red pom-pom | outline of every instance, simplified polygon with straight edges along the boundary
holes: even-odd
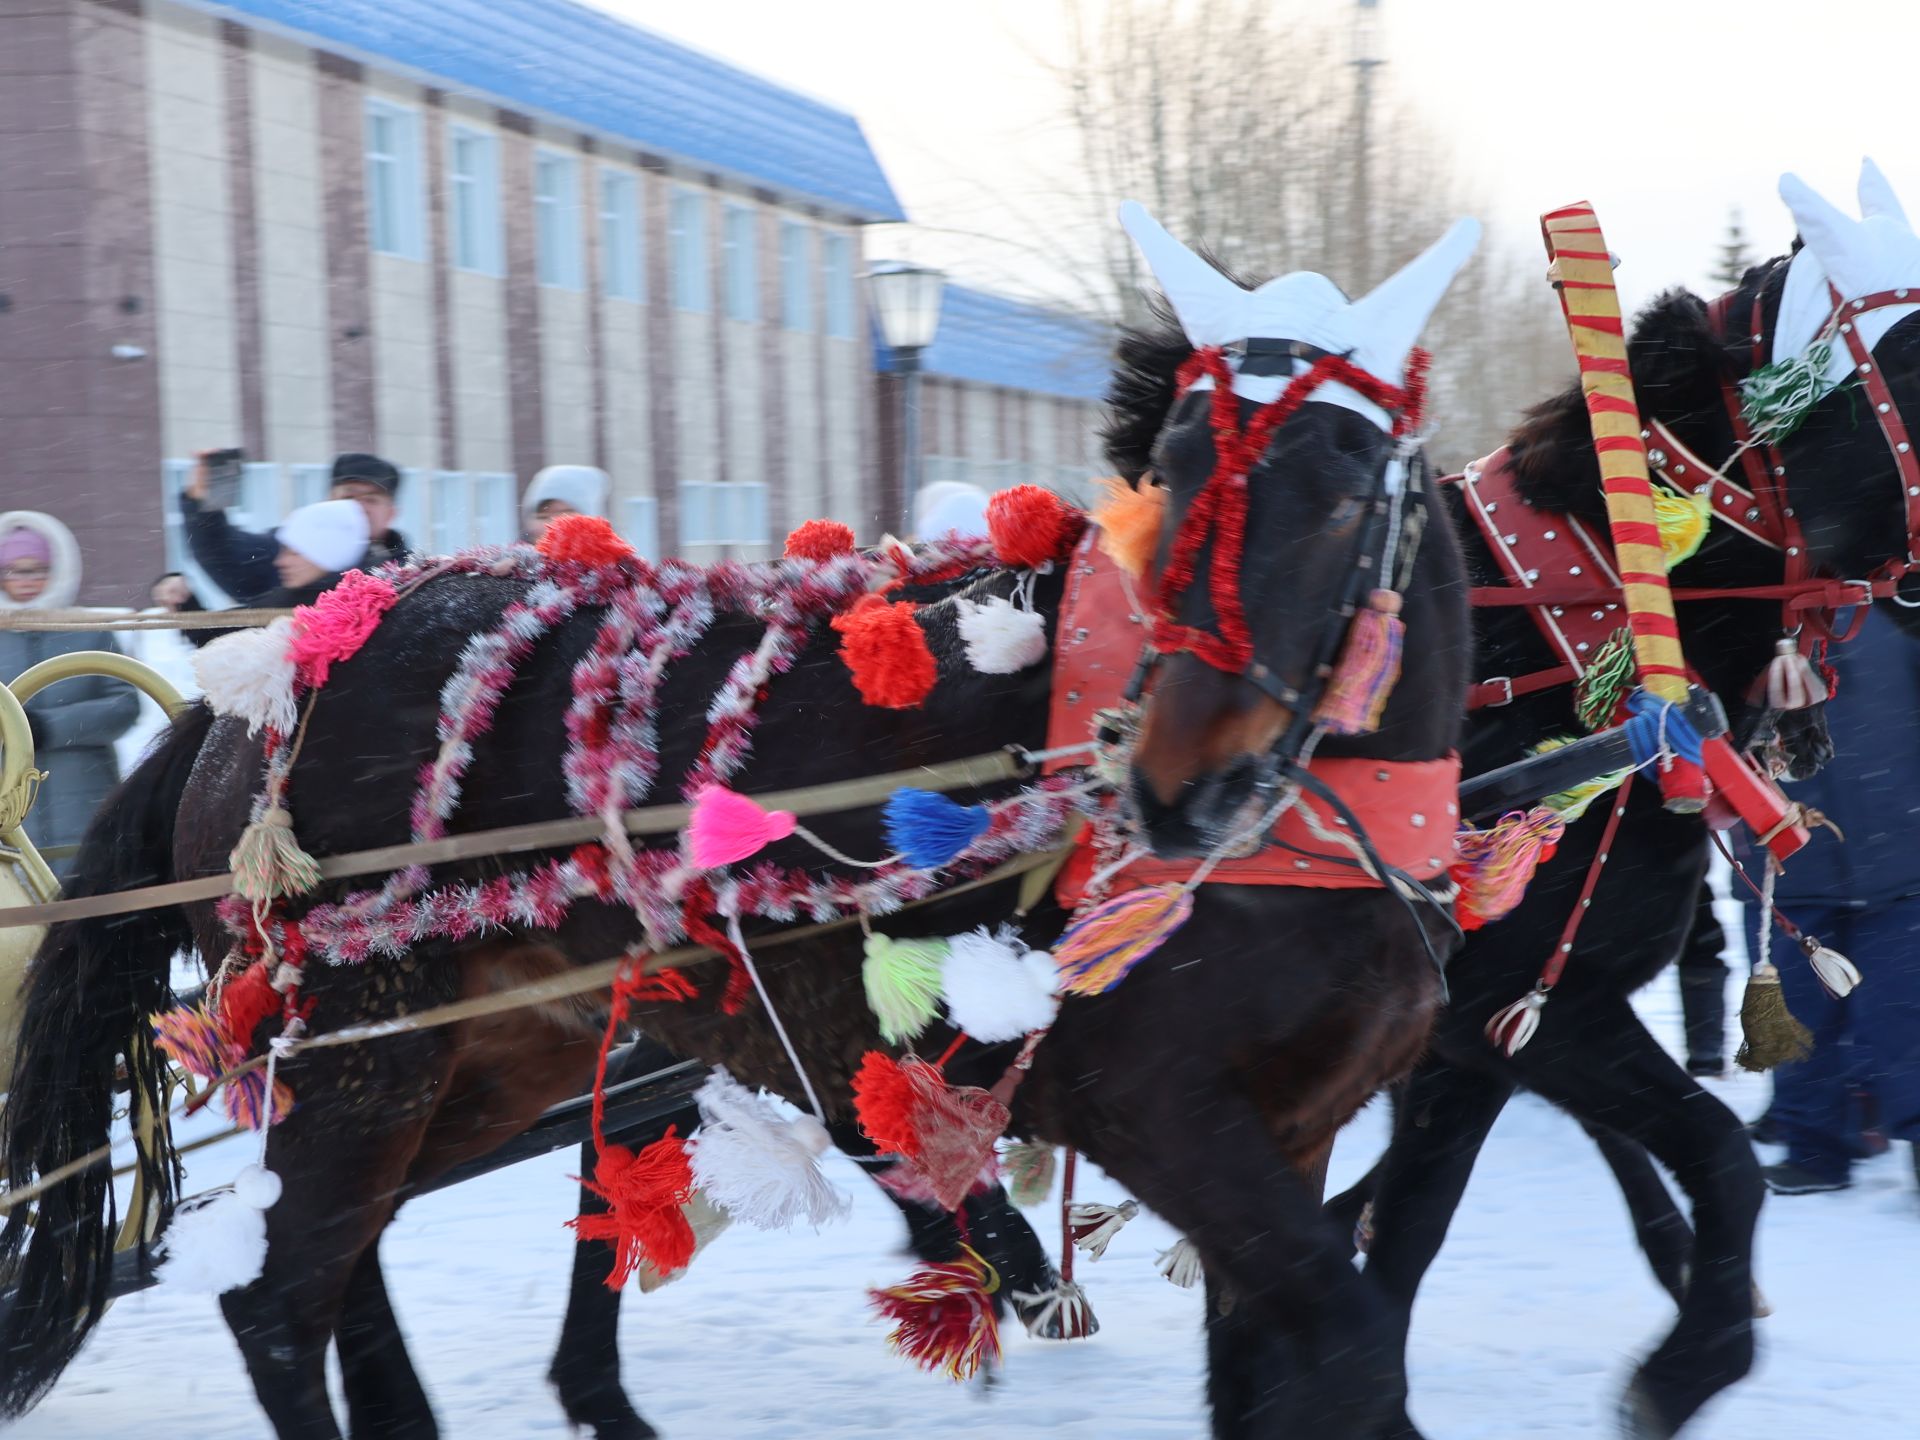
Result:
[[[264,961],[258,961],[226,983],[219,995],[219,1020],[228,1040],[244,1054],[251,1051],[254,1032],[263,1021],[281,1016],[283,1008],[283,997],[274,990]]]
[[[853,554],[856,548],[856,538],[852,529],[841,522],[824,519],[811,519],[802,523],[786,537],[784,552],[785,557],[825,562],[837,556]]]
[[[1019,485],[992,495],[986,510],[989,537],[1002,563],[1015,568],[1030,568],[1066,560],[1084,527],[1084,517],[1069,508],[1052,492],[1033,485]]]
[[[537,551],[550,562],[579,564],[591,568],[613,565],[634,558],[636,553],[604,517],[573,514],[559,517],[549,525],[536,546]]]
[[[860,1129],[882,1152],[914,1157],[920,1153],[920,1140],[915,1127],[916,1094],[914,1086],[896,1061],[882,1052],[872,1051],[866,1054],[853,1082],[856,1112]]]
[[[843,636],[840,653],[862,698],[868,705],[898,709],[916,708],[924,702],[937,680],[937,665],[916,618],[912,602],[889,602],[870,594],[830,623]]]
[[[681,1207],[692,1197],[693,1181],[689,1152],[672,1126],[662,1138],[635,1154],[624,1146],[609,1144],[600,1151],[592,1180],[580,1182],[610,1206],[606,1214],[581,1214],[569,1223],[582,1241],[601,1240],[615,1247],[615,1264],[607,1283],[610,1289],[621,1290],[644,1260],[664,1276],[685,1268],[692,1258],[696,1240]]]

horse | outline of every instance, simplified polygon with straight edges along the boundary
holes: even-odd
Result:
[[[1701,823],[1665,813],[1642,788],[1630,798],[1611,847],[1632,863],[1604,869],[1569,964],[1533,1042],[1510,1057],[1486,1040],[1488,1018],[1531,987],[1560,932],[1605,830],[1604,806],[1572,826],[1513,914],[1472,935],[1450,968],[1453,998],[1397,1105],[1390,1146],[1373,1174],[1331,1205],[1344,1218],[1372,1198],[1372,1237],[1365,1268],[1404,1317],[1441,1242],[1487,1133],[1514,1090],[1525,1086],[1569,1112],[1596,1136],[1633,1204],[1636,1234],[1680,1310],[1672,1330],[1639,1365],[1622,1401],[1622,1427],[1637,1440],[1664,1440],[1749,1370],[1754,1358],[1752,1236],[1764,1191],[1741,1121],[1662,1050],[1634,1014],[1628,998],[1677,956],[1707,859]],[[1782,632],[1779,599],[1717,599],[1700,591],[1781,585],[1784,566],[1842,578],[1900,574],[1912,555],[1914,493],[1906,441],[1883,433],[1874,415],[1920,414],[1920,323],[1897,308],[1850,367],[1876,366],[1891,395],[1882,403],[1849,388],[1826,394],[1768,461],[1768,473],[1801,537],[1764,544],[1749,531],[1761,514],[1716,500],[1716,523],[1699,552],[1673,570],[1685,651],[1734,716],[1736,736],[1749,740],[1777,721],[1789,774],[1811,773],[1831,752],[1816,710],[1768,716],[1747,701]],[[1864,221],[1853,221],[1796,183],[1784,184],[1805,244],[1749,270],[1732,292],[1709,305],[1681,289],[1660,296],[1638,317],[1629,354],[1636,392],[1656,446],[1655,465],[1678,487],[1690,453],[1695,482],[1733,467],[1740,442],[1725,395],[1765,357],[1797,354],[1792,342],[1772,343],[1809,284],[1827,276],[1846,302],[1835,324],[1851,324],[1852,302],[1920,283],[1920,246],[1891,192],[1869,161],[1860,182]],[[1580,392],[1571,388],[1532,409],[1508,443],[1526,504],[1542,514],[1601,521],[1600,481]],[[1477,711],[1468,725],[1464,758],[1470,773],[1509,761],[1529,744],[1576,729],[1564,688]],[[1525,676],[1553,663],[1535,626],[1511,608],[1475,611],[1475,646],[1483,674]],[[1455,487],[1448,501],[1476,586],[1506,583]],[[1870,226],[1891,236],[1894,274],[1861,273],[1857,232]],[[1693,1202],[1691,1235],[1639,1147],[1671,1171]],[[1916,616],[1883,586],[1881,603],[1911,633]],[[1403,1414],[1380,1433],[1400,1440],[1420,1433]],[[1833,307],[1823,284],[1814,290],[1820,317]]]
[[[1187,1234],[1208,1270],[1211,1428],[1218,1437],[1365,1436],[1406,1389],[1391,1313],[1352,1268],[1318,1213],[1324,1161],[1335,1129],[1421,1053],[1441,989],[1432,954],[1449,928],[1386,887],[1332,890],[1210,885],[1195,889],[1184,925],[1113,990],[1068,1000],[1037,1051],[966,1043],[946,1067],[952,1080],[999,1078],[1019,1059],[1012,1130],[1075,1146]],[[404,1188],[497,1145],[585,1083],[608,1011],[603,995],[439,1028],[394,1027],[378,1043],[302,1051],[278,1067],[299,1102],[268,1134],[268,1162],[280,1182],[260,1277],[220,1299],[268,1419],[282,1440],[340,1434],[326,1394],[324,1354],[337,1337],[344,1371],[372,1379],[394,1370],[390,1341],[376,1352],[343,1314],[385,1305],[376,1242]],[[1049,678],[1043,666],[987,675],[966,665],[953,602],[1024,595],[1049,625],[1060,606],[1061,573],[1028,577],[973,560],[958,577],[919,572],[900,594],[919,608],[936,680],[922,707],[858,705],[821,612],[755,695],[758,743],[732,779],[744,787],[827,784],[1046,739]],[[537,576],[492,575],[482,566],[414,585],[312,696],[282,799],[318,855],[409,840],[415,778],[436,749],[442,692],[469,645],[544,593]],[[129,1039],[163,1001],[168,958],[180,947],[218,954],[230,939],[210,906],[54,926],[32,967],[3,1148],[11,1181],[52,1172],[105,1140],[117,1066],[147,1095],[162,1084],[158,1060]],[[1385,514],[1384,479],[1407,451],[1390,429],[1332,392],[1310,394],[1246,462],[1246,549],[1197,556],[1198,590],[1236,590],[1257,654],[1283,672],[1302,706],[1324,682],[1309,667],[1351,597],[1345,568],[1297,561],[1325,533],[1356,536],[1361,514]],[[860,1057],[884,1045],[861,995],[858,939],[838,930],[763,949],[757,975],[799,1063],[758,1006],[728,1015],[720,983],[678,1003],[641,1003],[631,1018],[649,1036],[783,1095],[817,1094],[829,1119],[844,1120]],[[253,816],[265,745],[231,717],[179,725],[96,821],[79,859],[75,894],[102,894],[156,878],[220,873]],[[431,938],[368,966],[309,964],[302,993],[315,1034],[491,993],[648,943],[633,906],[581,899],[558,917],[509,918],[478,939]],[[0,1275],[16,1292],[1,1343],[0,1406],[16,1414],[50,1386],[100,1314],[112,1200],[97,1170],[57,1178],[0,1233]],[[1164,797],[1146,832],[1173,853],[1225,822],[1231,790],[1252,787],[1277,715],[1252,674],[1229,682],[1170,657],[1145,706],[1137,785]],[[526,644],[462,778],[453,832],[556,819],[570,811],[563,771],[575,667],[592,652],[602,614],[586,606]],[[1400,520],[1425,527],[1401,577],[1407,661],[1375,733],[1326,743],[1320,754],[1382,764],[1439,762],[1455,747],[1466,664],[1463,571],[1429,486],[1411,487]],[[712,755],[698,723],[769,629],[765,614],[721,611],[667,671],[654,703],[661,781],[681,781]],[[1351,318],[1396,379],[1421,325],[1465,255],[1456,235],[1356,305],[1315,306],[1321,320]],[[1214,399],[1197,389],[1169,419],[1162,471],[1178,521],[1215,465]],[[947,934],[1005,919],[1015,902],[1004,885],[935,896],[894,930]],[[872,849],[871,811],[814,821],[820,839],[842,851]],[[399,1387],[381,1433],[432,1434],[425,1397]],[[1035,944],[1060,932],[1067,913],[1044,897],[1023,918]],[[470,860],[434,868],[435,884],[498,875],[502,864]],[[1164,799],[1185,775],[1216,779],[1202,809]],[[752,591],[768,572],[722,567],[715,590]],[[766,852],[772,863],[819,864],[792,839]],[[780,576],[846,579],[851,559],[819,572],[793,561]],[[741,938],[753,950],[772,930],[749,915]],[[1234,394],[1227,427],[1263,408]],[[922,1043],[961,1038],[936,1022]]]

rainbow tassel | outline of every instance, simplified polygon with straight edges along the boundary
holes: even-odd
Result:
[[[1553,810],[1541,805],[1526,812],[1510,812],[1487,830],[1464,829],[1455,836],[1455,858],[1448,873],[1460,889],[1455,914],[1464,930],[1474,930],[1504,917],[1519,904],[1538,866],[1552,856],[1565,828],[1565,821]]]
[[[989,831],[993,818],[985,806],[964,806],[939,793],[911,787],[895,790],[882,807],[882,820],[888,844],[915,869],[934,870],[950,863]]]
[[[1329,734],[1344,736],[1368,734],[1376,731],[1402,668],[1405,626],[1399,615],[1402,598],[1394,591],[1383,588],[1373,590],[1350,624],[1341,655],[1314,717]]]
[[[1061,977],[1062,992],[1087,995],[1101,994],[1119,984],[1135,964],[1158,949],[1192,915],[1193,895],[1179,884],[1136,889],[1098,904],[1073,921],[1052,952]]]
[[[869,1291],[871,1307],[882,1317],[895,1323],[886,1340],[890,1347],[926,1370],[941,1372],[956,1381],[970,1379],[984,1364],[998,1361],[1001,1351],[991,1296],[1000,1284],[997,1274],[969,1247],[957,1261],[927,1266],[900,1285]]]

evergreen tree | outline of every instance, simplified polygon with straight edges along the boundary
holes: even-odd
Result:
[[[1720,257],[1712,273],[1712,279],[1730,289],[1738,285],[1753,260],[1748,244],[1740,211],[1737,207],[1730,211],[1727,232],[1720,246]]]

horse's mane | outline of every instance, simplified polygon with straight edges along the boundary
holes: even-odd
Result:
[[[1787,257],[1777,257],[1747,269],[1735,291],[1728,313],[1739,321],[1732,335],[1717,334],[1706,301],[1684,288],[1672,288],[1655,298],[1636,315],[1629,344],[1629,362],[1637,398],[1645,414],[1657,415],[1691,443],[1701,427],[1717,424],[1723,412],[1722,379],[1746,373],[1750,363],[1750,337],[1744,324],[1756,296],[1763,297],[1769,325],[1784,282]],[[1582,392],[1577,382],[1529,409],[1507,440],[1519,492],[1534,506],[1603,523],[1605,515],[1601,478]]]
[[[1153,449],[1175,398],[1177,371],[1192,349],[1167,303],[1157,295],[1150,301],[1150,322],[1139,327],[1122,327],[1117,345],[1116,360],[1105,399],[1105,417],[1100,433],[1108,461],[1120,477],[1134,483],[1150,468]]]

